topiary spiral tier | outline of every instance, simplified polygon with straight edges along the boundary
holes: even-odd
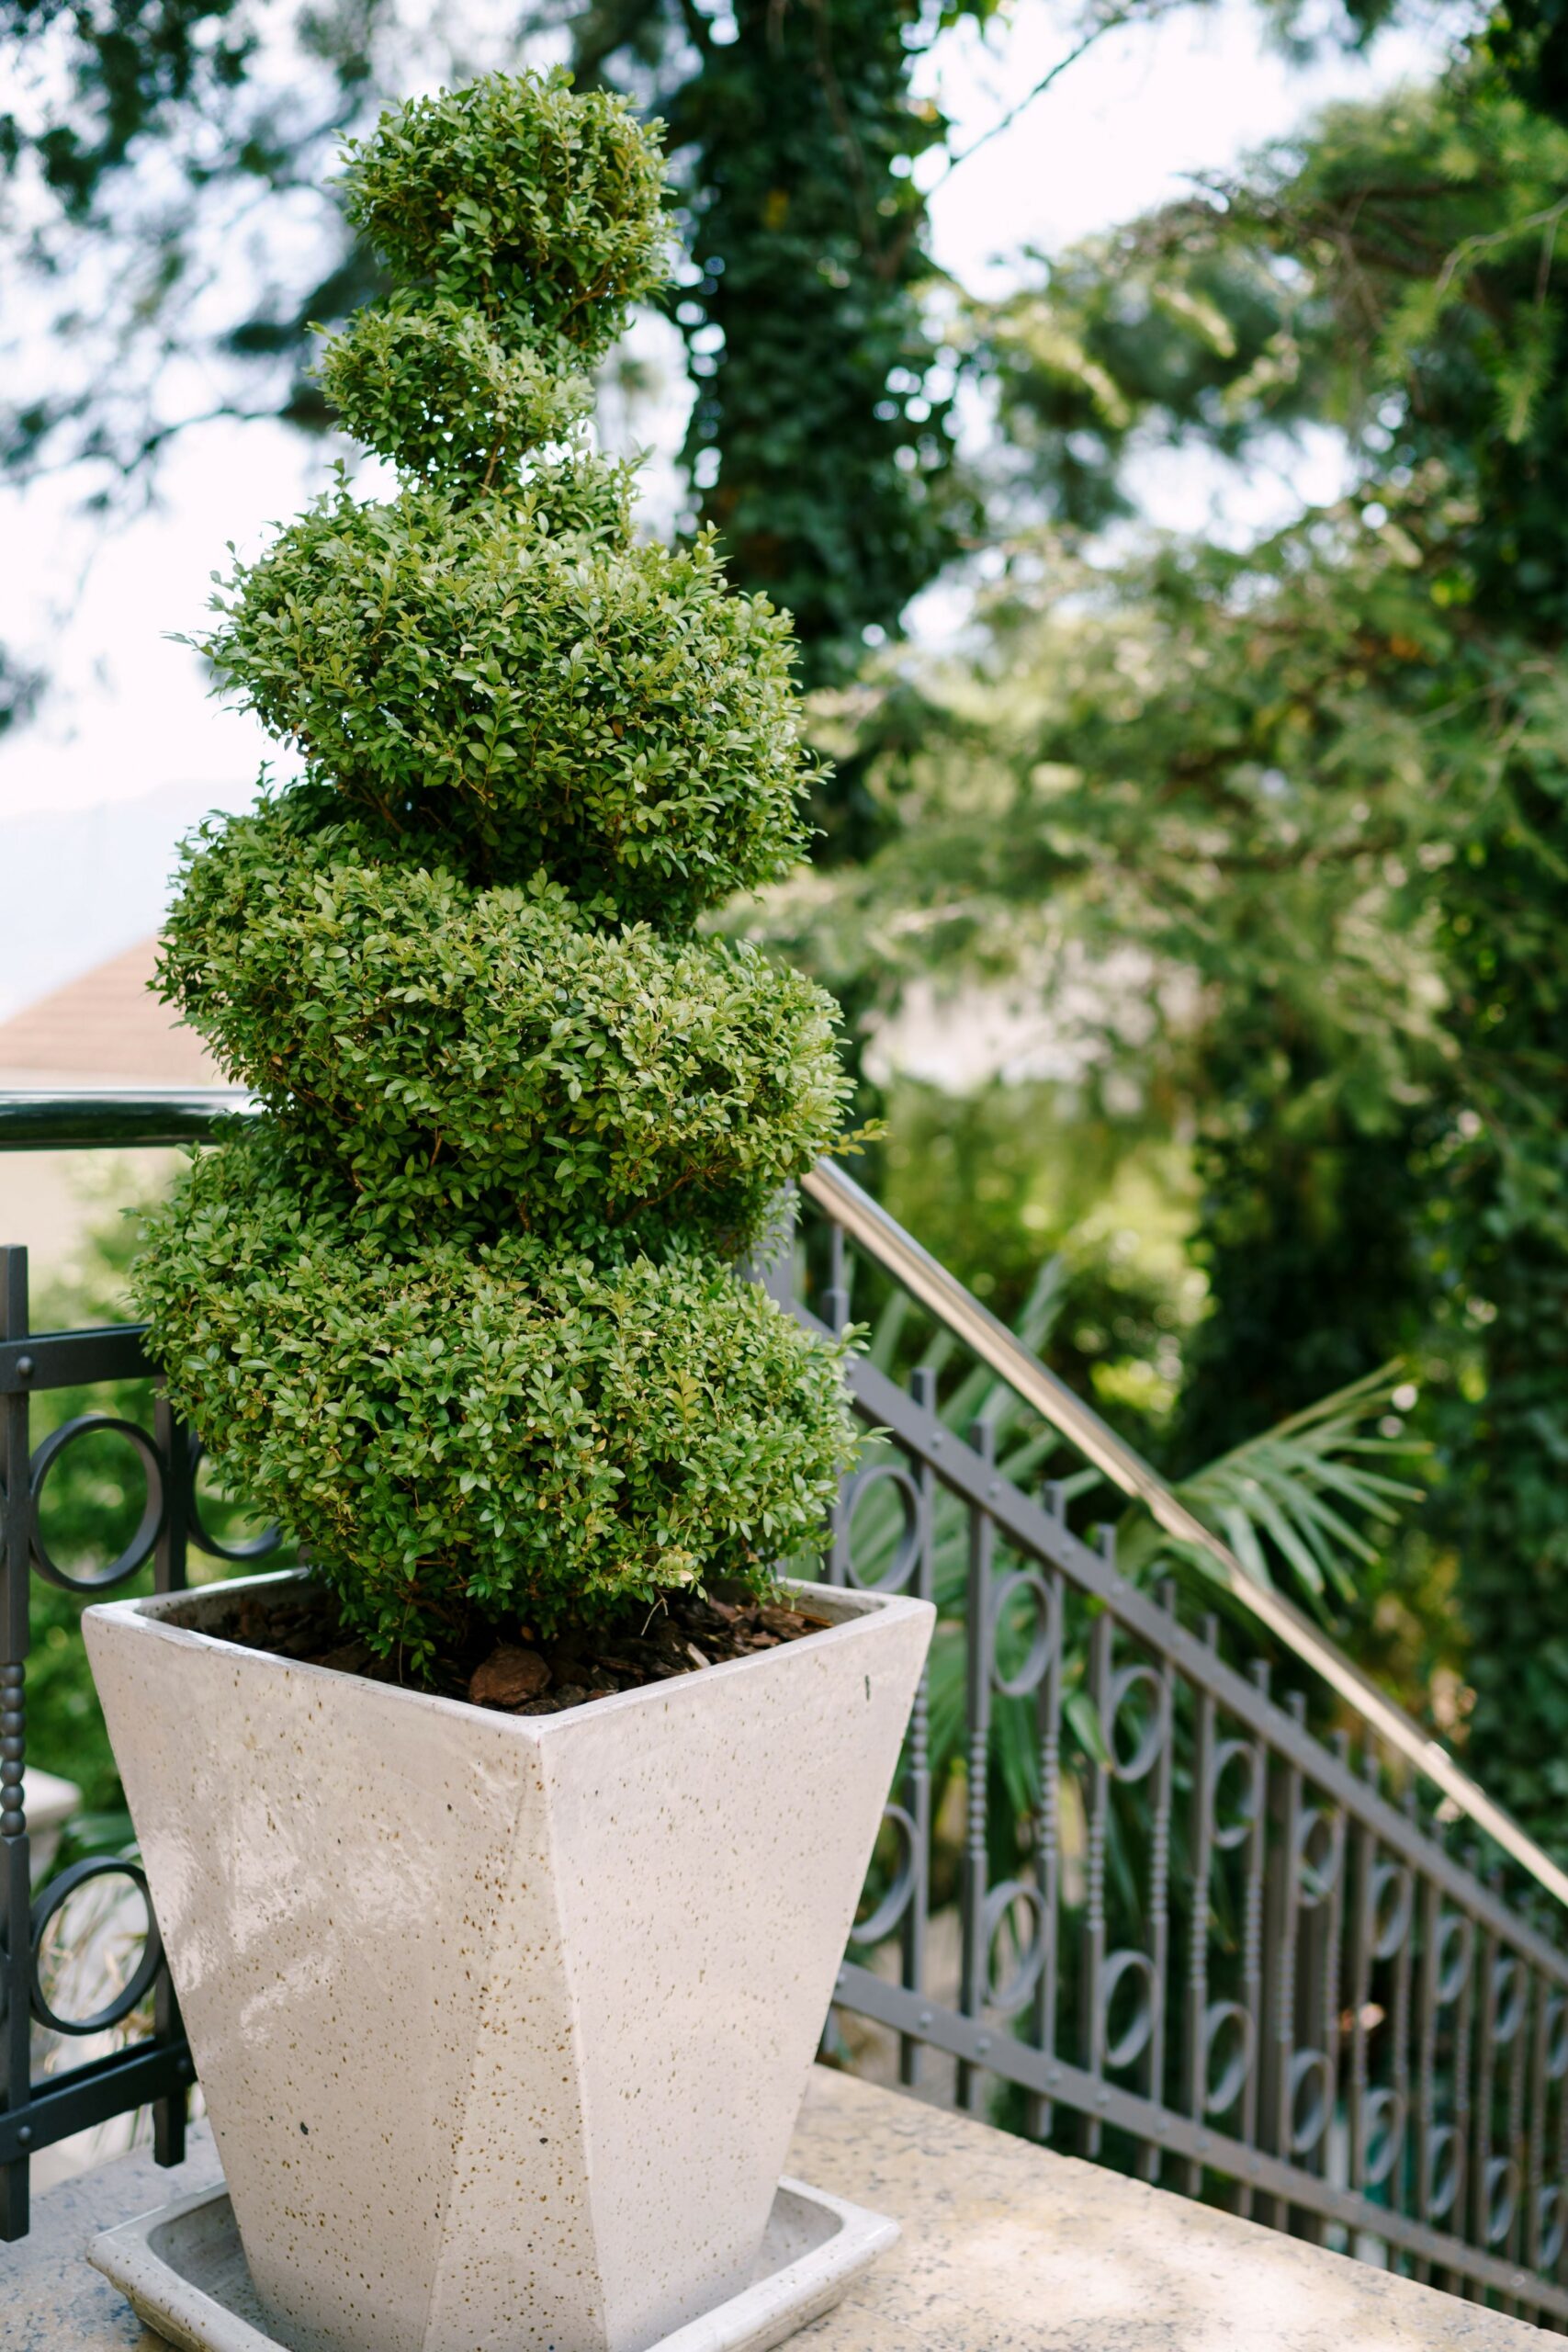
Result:
[[[400,470],[396,497],[362,504],[340,485],[230,581],[209,648],[224,682],[304,754],[301,781],[191,842],[160,969],[163,989],[265,1108],[263,1120],[196,1160],[151,1227],[135,1283],[170,1393],[234,1482],[302,1538],[350,1628],[415,1671],[475,1622],[550,1628],[721,1577],[757,1587],[823,1517],[849,1442],[837,1351],[808,1337],[730,1265],[761,1238],[780,1187],[835,1140],[846,1104],[830,1001],[801,977],[693,930],[705,909],[784,873],[802,852],[804,771],[785,617],[728,589],[711,545],[676,552],[632,537],[629,470],[591,452],[583,375],[661,276],[663,177],[656,144],[622,102],[551,77],[497,78],[393,113],[347,159],[348,208],[402,284],[328,345],[321,374],[347,426]]]

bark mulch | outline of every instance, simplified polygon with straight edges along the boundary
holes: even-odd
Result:
[[[429,1677],[419,1687],[496,1711],[531,1717],[565,1711],[620,1690],[634,1689],[774,1647],[823,1629],[829,1621],[778,1601],[671,1594],[667,1600],[610,1627],[567,1631],[548,1639],[536,1637],[525,1625],[513,1637],[498,1639],[492,1626],[438,1654]],[[243,1599],[220,1634],[243,1645],[386,1683],[411,1683],[395,1658],[379,1660],[362,1640],[345,1640],[328,1593],[307,1586],[295,1595]]]

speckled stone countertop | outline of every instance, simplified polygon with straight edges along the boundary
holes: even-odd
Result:
[[[904,2237],[834,2312],[792,2340],[803,2352],[1546,2352],[1547,2335],[1516,2321],[1016,2139],[881,2088],[818,2069],[790,2156],[791,2173],[900,2219]],[[159,2343],[81,2256],[95,2231],[217,2178],[217,2162],[206,2135],[193,2135],[193,2153],[180,2170],[166,2174],[138,2154],[80,2177],[38,2199],[32,2236],[0,2252],[0,2352],[158,2352]]]

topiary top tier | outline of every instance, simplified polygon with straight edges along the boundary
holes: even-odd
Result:
[[[765,1585],[774,1558],[812,1532],[831,1496],[849,1435],[837,1359],[728,1269],[760,1236],[780,1185],[833,1141],[844,1112],[830,1000],[752,951],[693,935],[702,910],[786,871],[801,854],[804,771],[785,616],[728,590],[711,544],[678,552],[632,537],[629,470],[592,453],[582,375],[662,275],[662,170],[654,140],[618,98],[575,95],[562,75],[500,77],[392,113],[347,159],[348,206],[401,284],[327,345],[321,374],[346,424],[400,471],[395,498],[362,504],[340,483],[228,582],[209,649],[224,682],[304,753],[303,779],[190,843],[160,968],[164,989],[266,1109],[263,1122],[196,1160],[151,1227],[136,1285],[172,1395],[236,1482],[302,1536],[350,1626],[415,1671],[475,1623],[549,1627],[716,1577]]]

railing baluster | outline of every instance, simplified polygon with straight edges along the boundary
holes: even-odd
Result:
[[[1242,2139],[1249,2148],[1258,2144],[1267,2060],[1264,1991],[1263,1928],[1265,1907],[1265,1873],[1269,1811],[1269,1752],[1260,1737],[1253,1741],[1252,1753],[1256,1802],[1246,1850],[1243,1947],[1243,2006],[1248,2020],[1252,2054],[1242,2092]],[[1269,1699],[1270,1673],[1267,1661],[1254,1660],[1248,1673],[1261,1699]],[[1254,2210],[1254,2192],[1250,2179],[1238,2184],[1235,2200],[1236,2212],[1248,2217]]]
[[[1497,2011],[1496,1990],[1498,1947],[1495,1935],[1489,1930],[1483,1936],[1481,1950],[1479,1996],[1480,2008],[1471,2182],[1472,2238],[1475,2244],[1485,2248],[1491,2242],[1488,2224],[1492,2197],[1491,2171],[1495,2054],[1495,2033]]]
[[[165,1516],[154,1555],[154,1587],[161,1593],[184,1589],[186,1584],[193,1453],[192,1435],[162,1392],[154,1403],[154,1437],[164,1465]],[[154,2161],[166,2168],[185,2161],[189,2092],[183,2088],[152,2105]],[[154,2039],[168,2045],[181,2041],[185,2033],[175,1993],[166,1962],[160,1971],[154,1990]]]
[[[1156,1759],[1151,1842],[1149,1905],[1149,1944],[1152,2011],[1147,2060],[1147,2094],[1152,2101],[1164,2105],[1166,2030],[1169,1942],[1169,1857],[1174,1745],[1173,1668],[1168,1650],[1159,1657],[1157,1713],[1159,1743]],[[1160,2178],[1161,2151],[1157,2145],[1145,2145],[1140,2152],[1138,2167],[1141,2177],[1153,2184]],[[1168,1615],[1174,1618],[1175,1585],[1168,1579],[1161,1583],[1156,1598]]]
[[[1544,1977],[1533,1968],[1530,1973],[1532,1994],[1533,2050],[1530,2067],[1529,2114],[1526,2166],[1526,2222],[1523,2260],[1533,2272],[1541,2268],[1542,2232],[1541,2200],[1545,2186],[1544,2170],[1547,2109],[1549,2097],[1550,1988]]]
[[[908,1810],[914,1825],[913,1884],[900,1935],[904,1983],[913,1991],[922,1994],[926,1987],[926,1936],[929,1920],[931,1822],[929,1659],[919,1679],[912,1710],[909,1736]],[[934,1568],[933,1542],[935,1480],[930,1462],[921,1458],[913,1466],[919,1502],[918,1548],[914,1581],[916,1597],[930,1600],[933,1596]],[[908,2032],[900,2037],[899,2080],[907,2086],[915,2087],[920,2080],[922,2042]],[[936,1412],[936,1377],[930,1368],[919,1367],[909,1375],[911,1399],[922,1411]]]
[[[1410,1881],[1409,1897],[1402,1905],[1404,1916],[1404,1931],[1393,1956],[1393,1980],[1390,2025],[1392,2037],[1391,2084],[1394,2102],[1391,2124],[1401,2134],[1401,2146],[1407,2130],[1410,2103],[1410,2053],[1412,2024],[1415,1916],[1415,1886]],[[1397,2208],[1407,2200],[1408,2166],[1396,2159],[1389,2177],[1389,2201]]]
[[[1548,2275],[1559,2283],[1568,2278],[1568,2210],[1563,2209],[1568,2200],[1568,2082],[1559,2076],[1557,2096],[1558,2101],[1554,2177],[1561,2200],[1559,2217],[1561,2223],[1557,2258]],[[1562,2031],[1568,2035],[1568,2018],[1564,2018]]]
[[[1341,2037],[1339,2024],[1343,1925],[1348,1834],[1345,1808],[1336,1804],[1330,1816],[1327,1885],[1314,1912],[1312,1997],[1306,2015],[1309,2030],[1314,2033],[1323,2059],[1324,2128],[1311,2154],[1312,2169],[1324,2178],[1329,2173],[1333,2123],[1339,2106]],[[1330,1748],[1343,1767],[1349,1764],[1349,1735],[1338,1728],[1331,1736]],[[1321,2243],[1325,2233],[1321,2221],[1312,2234]]]
[[[1190,1906],[1187,1975],[1183,2017],[1182,2093],[1185,2108],[1196,2129],[1202,2132],[1206,2112],[1207,2078],[1206,2017],[1208,2003],[1208,1951],[1213,1905],[1211,1882],[1213,1856],[1213,1836],[1217,1792],[1214,1775],[1216,1712],[1211,1692],[1201,1687],[1197,1690],[1190,1826]],[[1182,2171],[1182,2186],[1190,2196],[1201,2194],[1204,2167],[1200,2157],[1188,2158]],[[1212,1612],[1203,1617],[1201,1631],[1204,1645],[1213,1651],[1218,1645],[1218,1620]]]
[[[824,1299],[825,1321],[834,1336],[841,1334],[850,1321],[850,1273],[846,1237],[841,1227],[835,1223],[829,1229],[830,1275]],[[842,1476],[831,1516],[827,1580],[840,1587],[849,1584],[851,1534],[848,1496],[851,1479]]]
[[[29,1400],[25,1389],[0,1399],[4,1485],[3,1620],[0,1623],[0,1929],[4,1949],[4,2016],[0,2022],[0,2110],[12,2117],[29,2105],[31,1961],[30,1853],[23,1799],[26,1661],[29,1645],[29,1597],[32,1510],[29,1465]],[[28,1254],[22,1247],[0,1247],[0,1338],[14,1344],[29,1337]],[[0,2240],[13,2241],[28,2229],[29,2159],[25,2154],[0,2165]]]
[[[970,1506],[966,1630],[967,1813],[963,1879],[963,1969],[960,2007],[964,2017],[979,2019],[985,2007],[989,1964],[985,1917],[988,1881],[987,1809],[992,1681],[992,1567],[995,1523],[983,1506]],[[960,2108],[976,2111],[980,2103],[980,2069],[962,2060],[957,2070],[956,2098]],[[978,1420],[971,1428],[970,1443],[988,1468],[995,1464],[995,1430],[990,1421]]]
[[[1453,2154],[1456,2167],[1455,2188],[1451,2210],[1456,2230],[1462,2230],[1463,2219],[1470,2207],[1471,2187],[1470,2141],[1472,2109],[1471,2064],[1477,1962],[1477,1934],[1475,1919],[1466,1911],[1461,1914],[1464,1972],[1458,1996],[1454,2032]],[[1449,2273],[1454,2291],[1463,2291],[1463,2273]],[[1467,1862],[1473,1871],[1478,1860],[1472,1847],[1467,1853]]]
[[[1046,1568],[1044,1579],[1049,1600],[1049,1658],[1037,1692],[1037,1729],[1040,1758],[1041,1799],[1035,1860],[1035,1882],[1041,1901],[1041,1966],[1033,1995],[1032,2015],[1032,2038],[1043,2054],[1053,2055],[1056,2045],[1060,1885],[1061,1794],[1060,1734],[1065,1626],[1063,1582],[1059,1570]],[[1050,2137],[1055,2111],[1050,2099],[1032,2095],[1026,2108],[1026,2125],[1032,2136],[1043,2140]],[[1060,1497],[1047,1487],[1047,1504],[1060,1519],[1066,1510]]]
[[[1367,2042],[1367,2013],[1371,2000],[1373,1944],[1376,1931],[1373,1912],[1377,1844],[1374,1831],[1365,1826],[1358,1827],[1353,1843],[1355,1858],[1352,1894],[1352,1946],[1349,1978],[1351,2020],[1350,2038],[1349,2177],[1352,2188],[1365,2186],[1367,2160],[1367,2104],[1370,2089]],[[1362,1775],[1371,1786],[1377,1783],[1378,1761],[1374,1741],[1369,1736],[1362,1755]]]
[[[1509,2258],[1517,2262],[1525,2199],[1527,2173],[1524,2125],[1524,2086],[1523,2054],[1529,2038],[1531,1979],[1521,1953],[1514,1950],[1508,1955],[1507,2003],[1502,2021],[1507,2025],[1506,2107],[1506,2184],[1509,2209],[1507,2227],[1500,2235]],[[1517,2299],[1508,2299],[1504,2307],[1517,2311]]]
[[[1268,2031],[1268,2055],[1263,2074],[1260,2132],[1264,2147],[1288,2160],[1292,2153],[1292,2064],[1295,2050],[1299,1923],[1299,1860],[1302,1828],[1302,1775],[1297,1765],[1287,1759],[1279,1765],[1280,1837],[1276,1868],[1270,1874],[1266,1918]],[[1260,2217],[1274,2227],[1289,2227],[1289,2206],[1279,2197],[1263,2199]],[[1289,1713],[1299,1723],[1305,1714],[1301,1694],[1291,1692],[1285,1702]]]
[[[1089,1759],[1086,1854],[1085,1947],[1081,1968],[1081,2035],[1085,2067],[1099,2085],[1103,2083],[1106,2039],[1103,1987],[1106,1944],[1105,1857],[1111,1781],[1109,1769],[1097,1754]],[[1109,1735],[1114,1621],[1103,1608],[1094,1619],[1089,1638],[1089,1691],[1102,1738]],[[1082,2151],[1089,2157],[1098,2156],[1103,2138],[1100,2109],[1107,2101],[1103,2086],[1096,2091],[1096,2109],[1084,2113],[1079,2130]]]

